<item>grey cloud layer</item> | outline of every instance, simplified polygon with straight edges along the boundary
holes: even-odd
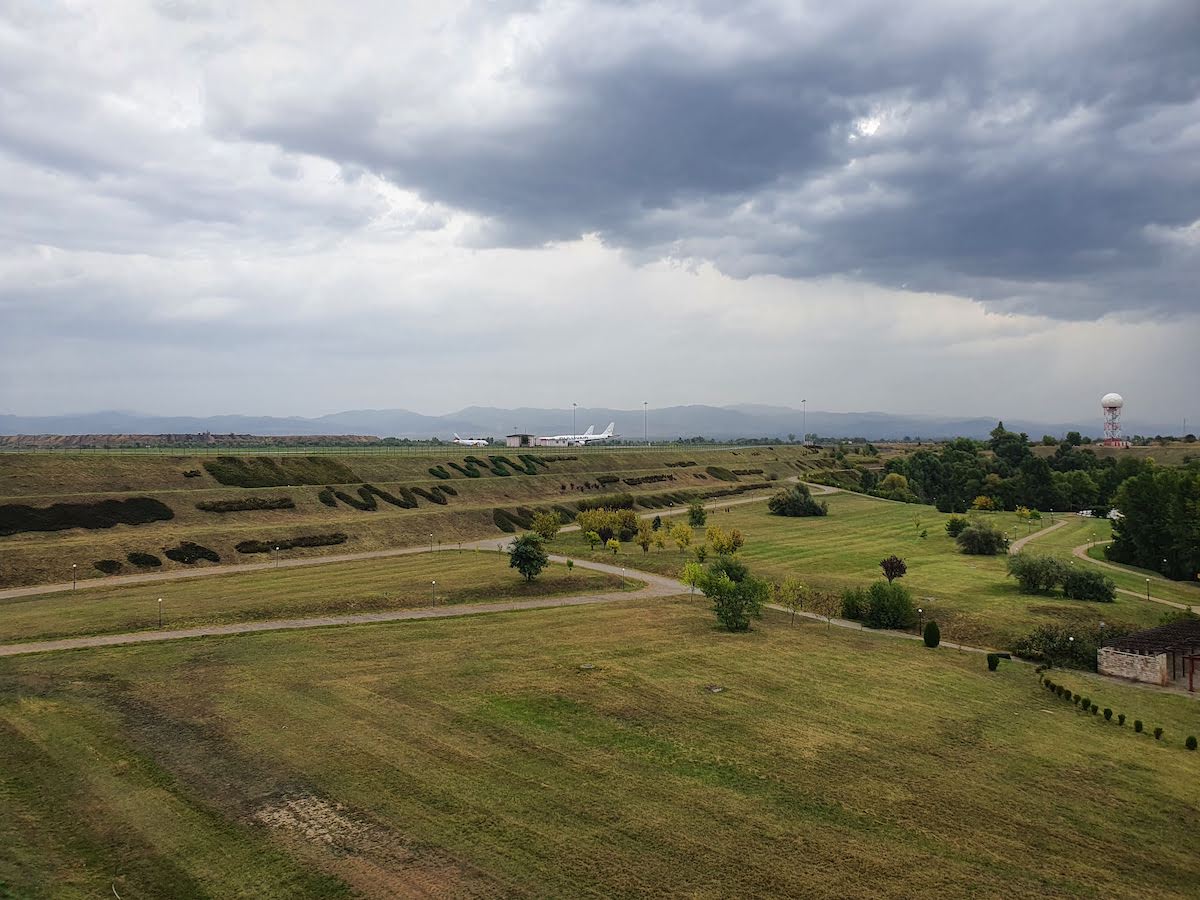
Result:
[[[491,27],[513,32],[491,102],[512,106],[511,116],[441,104],[429,81],[454,94],[469,80],[471,42],[436,69],[368,68],[357,77],[321,78],[343,48],[282,78],[252,104],[240,93],[216,93],[212,117],[226,133],[365,167],[440,203],[474,212],[488,220],[476,240],[499,245],[529,245],[593,233],[644,258],[671,256],[710,259],[731,274],[852,275],[894,286],[950,291],[1061,317],[1089,317],[1112,310],[1185,311],[1191,307],[1200,266],[1200,240],[1186,229],[1200,217],[1200,7],[1190,0],[1135,4],[1040,3],[987,5],[932,2],[860,4],[846,14],[794,13],[795,4],[753,6],[734,15],[718,5],[643,6],[594,4],[536,19],[519,12]]]

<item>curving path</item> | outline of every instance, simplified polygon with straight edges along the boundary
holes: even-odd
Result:
[[[1127,575],[1132,574],[1129,570],[1109,562],[1095,559],[1087,554],[1090,544],[1084,544],[1072,548],[1073,556],[1086,561],[1090,564],[1120,572]],[[1123,588],[1116,588],[1118,593],[1136,597],[1183,610],[1190,609],[1190,605],[1152,596]],[[1112,541],[1103,541],[1095,544],[1103,544],[1112,543]],[[1151,582],[1162,580],[1157,578],[1150,578]]]
[[[1015,554],[1019,552],[1031,541],[1043,536],[1068,524],[1070,520],[1063,520],[1017,540],[1012,542],[1008,550],[1009,554]]]

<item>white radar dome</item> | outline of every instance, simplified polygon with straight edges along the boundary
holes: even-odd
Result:
[[[1101,402],[1103,408],[1118,408],[1123,407],[1123,399],[1118,393],[1108,393],[1102,398]]]

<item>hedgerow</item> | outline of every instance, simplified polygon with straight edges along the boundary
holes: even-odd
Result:
[[[451,474],[441,465],[437,465],[429,468],[428,471],[431,475],[440,479],[447,480],[452,478]]]
[[[764,470],[760,468],[754,468],[752,469],[737,469],[731,470],[735,475],[740,476],[760,475],[764,474]]]
[[[632,494],[624,494],[602,495],[591,498],[580,499],[576,505],[579,511],[595,509],[633,509],[635,501]]]
[[[494,508],[492,512],[494,524],[501,530],[506,533],[513,533],[517,530],[517,526],[510,518],[507,510],[500,508]]]
[[[723,481],[735,482],[739,480],[738,476],[731,470],[723,467],[715,466],[708,466],[705,470],[708,475]]]
[[[123,500],[109,499],[88,503],[57,503],[45,508],[14,504],[0,506],[0,537],[25,532],[46,532],[80,528],[92,530],[110,528],[120,524],[137,525],[173,519],[174,512],[159,500],[146,497],[137,497]]]
[[[274,458],[270,457],[234,457],[226,456],[203,462],[204,468],[221,484],[243,487],[271,487],[308,484],[349,483],[359,481],[358,477],[346,466],[337,460],[320,456]]]
[[[620,481],[620,477],[616,475],[608,474],[597,476],[596,481],[601,485],[613,484]]]
[[[477,466],[468,462],[466,467],[451,461],[448,465],[465,476],[471,478],[480,478],[482,474]]]
[[[118,573],[123,568],[123,564],[119,560],[107,559],[95,561],[93,565],[96,569],[107,575],[112,575]]]
[[[635,486],[648,483],[655,483],[675,480],[674,475],[656,474],[623,479],[624,483],[630,486]]]
[[[201,560],[205,560],[216,563],[220,561],[220,555],[212,550],[190,541],[184,541],[177,547],[164,550],[164,555],[174,561],[187,564],[193,564]]]
[[[291,497],[282,496],[273,498],[261,497],[251,497],[225,500],[203,501],[196,503],[196,508],[202,511],[221,513],[241,511],[291,509],[295,508],[295,504]]]
[[[148,568],[161,567],[162,563],[158,557],[148,553],[135,551],[127,554],[127,559],[131,564],[141,568]]]
[[[360,498],[355,498],[343,491],[337,490],[333,490],[333,495],[339,500],[361,511],[377,511],[378,505],[372,493],[363,486],[356,489]]]
[[[337,504],[333,489],[330,487],[326,487],[318,492],[318,498],[321,503],[327,506],[336,508]]]
[[[664,463],[668,467],[689,467],[698,465],[697,461],[691,461],[686,460],[682,461],[668,462]]]
[[[412,492],[416,495],[424,498],[440,505],[447,505],[448,501],[446,497],[441,494],[437,486],[432,490],[427,490],[419,486],[412,488]]]
[[[248,554],[267,553],[277,549],[282,551],[302,547],[330,546],[345,543],[348,538],[346,534],[339,532],[333,533],[312,535],[270,540],[249,540],[238,543],[235,547],[238,553]]]

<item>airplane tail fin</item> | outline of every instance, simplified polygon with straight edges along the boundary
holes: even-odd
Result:
[[[614,433],[615,427],[615,422],[610,422],[605,431],[603,436],[610,436]]]
[[[594,425],[589,425],[585,433],[585,435],[593,435],[594,433]]]
[[[454,433],[454,439],[457,440],[461,440],[460,435],[459,437],[458,433]]]

